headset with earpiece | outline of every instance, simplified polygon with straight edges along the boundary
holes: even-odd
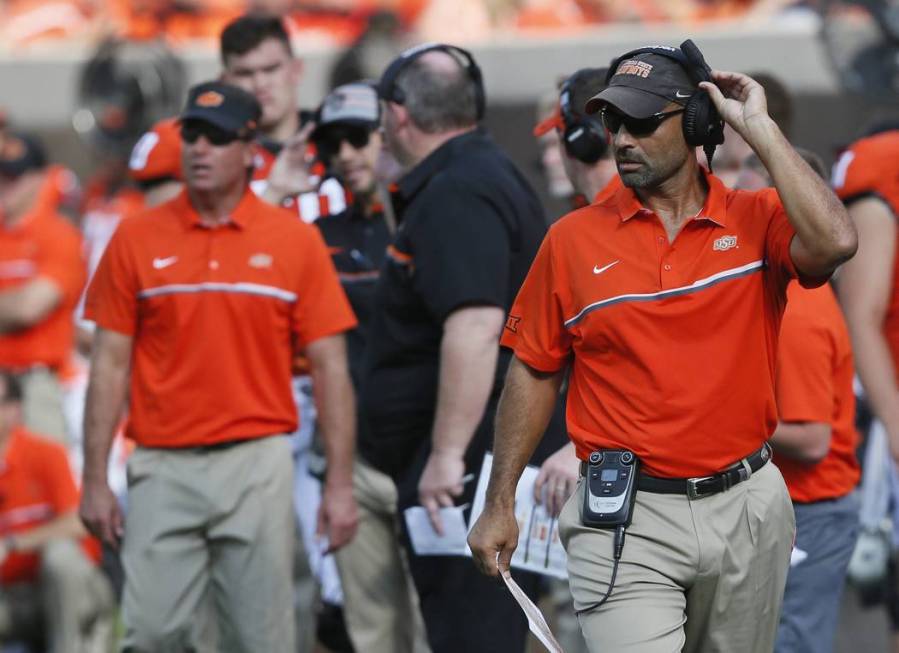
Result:
[[[486,96],[484,88],[482,72],[469,51],[453,45],[438,43],[427,43],[411,47],[398,56],[388,67],[383,74],[378,87],[379,94],[382,99],[400,104],[405,102],[405,93],[397,84],[397,80],[401,72],[415,60],[426,53],[434,51],[442,51],[462,60],[462,64],[473,83],[475,88],[476,117],[478,121],[483,119],[486,108]]]
[[[688,145],[703,148],[710,165],[716,146],[724,143],[724,124],[707,91],[699,87],[700,82],[714,82],[711,75],[711,69],[696,45],[689,39],[681,44],[680,49],[658,46],[643,47],[628,52],[614,60],[611,65],[606,80],[608,84],[622,62],[633,56],[644,53],[650,53],[665,57],[678,63],[687,73],[696,88],[684,106],[682,125],[684,137]]]
[[[583,115],[583,111],[576,111],[572,108],[571,97],[573,83],[578,76],[595,72],[601,69],[583,69],[574,73],[564,81],[560,90],[559,111],[564,127],[562,135],[562,141],[569,156],[586,164],[594,164],[601,158],[608,148],[608,142],[606,132],[599,121]]]

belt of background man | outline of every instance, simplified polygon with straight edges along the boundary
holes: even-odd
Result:
[[[721,472],[707,476],[687,478],[663,478],[650,476],[641,472],[637,480],[637,489],[653,493],[672,494],[682,494],[694,499],[712,495],[726,490],[747,479],[767,463],[771,457],[771,451],[769,446],[766,442],[760,449]],[[586,476],[587,465],[586,461],[580,461],[580,476]]]

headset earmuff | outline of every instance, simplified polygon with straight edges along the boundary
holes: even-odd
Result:
[[[577,73],[566,79],[560,91],[560,112],[564,126],[562,141],[568,155],[573,158],[589,165],[595,164],[604,154],[608,146],[608,140],[604,130],[596,121],[576,115],[571,108],[570,89],[571,83]]]

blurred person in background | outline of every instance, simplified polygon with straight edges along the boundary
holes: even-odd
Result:
[[[178,197],[121,224],[106,251],[89,290],[86,315],[98,324],[86,410],[85,465],[81,515],[91,531],[115,548],[121,540],[126,579],[123,606],[126,650],[167,652],[210,649],[210,642],[197,639],[197,610],[212,596],[221,641],[238,651],[293,651],[295,646],[292,586],[295,531],[291,504],[293,475],[288,435],[297,425],[290,384],[291,359],[295,348],[304,348],[311,368],[328,464],[319,528],[335,549],[350,541],[355,529],[355,504],[352,497],[353,393],[347,368],[343,333],[356,323],[319,234],[284,211],[261,202],[249,188],[254,132],[262,110],[253,95],[220,81],[193,86],[181,117],[182,167],[186,188]],[[139,444],[129,460],[129,517],[126,529],[116,500],[108,486],[105,467],[130,379],[128,435]]]
[[[261,147],[256,161],[252,186],[255,192],[271,204],[293,207],[304,221],[312,222],[320,216],[342,211],[346,205],[345,191],[335,178],[323,178],[324,169],[316,164],[314,153],[308,146],[308,137],[312,127],[313,112],[298,109],[298,89],[302,71],[302,62],[294,56],[290,40],[283,18],[266,14],[245,14],[227,25],[220,36],[220,51],[223,67],[223,79],[255,95],[262,108],[258,140]]]
[[[74,343],[73,311],[85,282],[85,267],[82,255],[82,242],[75,227],[58,213],[53,194],[45,192],[47,181],[45,153],[38,141],[27,135],[11,133],[4,136],[0,150],[0,367],[19,373],[23,387],[23,419],[26,427],[64,443],[67,439],[59,374],[70,359]]]
[[[381,483],[396,485],[399,512],[418,504],[425,508],[434,531],[443,534],[442,509],[471,501],[476,483],[463,481],[466,474],[480,470],[491,443],[493,414],[509,355],[499,350],[499,336],[507,309],[545,232],[544,216],[535,193],[518,170],[478,124],[484,115],[486,100],[480,69],[469,53],[451,45],[433,44],[404,51],[382,75],[378,92],[385,103],[384,128],[386,146],[405,169],[398,183],[398,231],[376,289],[367,367],[360,398],[366,428],[360,432],[359,456],[379,472]],[[465,557],[415,555],[408,538],[404,538],[431,648],[436,653],[461,651],[522,652],[527,629],[523,613],[503,586],[480,576]],[[540,581],[536,575],[515,573],[520,585],[533,596]]]
[[[356,329],[348,333],[348,349],[351,373],[357,390],[364,375],[364,363],[375,304],[374,291],[396,224],[390,197],[378,178],[379,158],[383,156],[382,147],[380,102],[375,88],[370,83],[358,82],[340,86],[328,94],[317,113],[315,130],[311,136],[320,157],[343,182],[352,194],[352,201],[345,212],[319,219],[315,223],[322,233],[359,323]],[[375,653],[422,653],[428,650],[418,602],[399,544],[396,488],[393,482],[359,457],[354,464],[354,490],[360,513],[357,536],[336,554],[345,600],[345,616],[349,634],[356,651]],[[368,425],[361,417],[356,431],[362,434]]]
[[[794,281],[789,284],[778,345],[775,390],[779,421],[771,440],[774,450],[773,460],[782,473],[792,500],[796,521],[796,535],[774,651],[778,653],[828,653],[832,652],[847,569],[859,533],[859,501],[855,488],[861,475],[856,453],[859,438],[855,426],[854,364],[848,329],[830,284],[807,290]],[[756,190],[774,185],[758,157],[752,153],[738,178],[737,188]],[[812,151],[796,150],[822,178],[827,178],[824,164]]]
[[[363,79],[376,79],[395,56],[400,52],[403,34],[398,16],[390,11],[376,11],[369,16],[365,30],[339,57],[330,72],[329,83],[331,88]]]
[[[899,129],[889,128],[883,131],[875,131],[851,144],[840,156],[833,168],[831,181],[839,197],[843,200],[859,234],[859,255],[842,266],[836,287],[852,340],[856,367],[869,408],[885,429],[894,461],[899,460],[899,322],[899,257],[897,253],[897,219],[899,215]],[[889,575],[892,586],[887,593],[890,619],[894,634],[894,648],[899,651],[899,601],[895,571]]]
[[[60,444],[33,432],[21,423],[22,390],[15,376],[0,369],[0,642],[24,641],[50,653],[107,653],[112,633],[114,602],[111,586],[96,564],[100,551],[95,540],[89,539],[77,515],[78,493],[65,450]]]
[[[555,127],[558,122],[559,91],[557,89],[539,98],[536,110],[536,118],[537,122],[532,133],[537,140],[539,155],[538,167],[546,184],[546,189],[551,199],[564,200],[567,204],[566,211],[583,205],[583,197],[575,198],[576,193],[566,173],[562,160],[559,131]]]

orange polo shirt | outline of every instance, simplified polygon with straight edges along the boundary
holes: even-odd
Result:
[[[26,532],[55,518],[78,509],[79,496],[64,446],[19,428],[14,428],[5,452],[0,461],[0,536]],[[35,581],[40,562],[39,553],[11,553],[0,565],[0,584]],[[84,538],[85,552],[95,560],[99,560],[99,545],[93,538]]]
[[[899,134],[899,130],[892,130],[859,140],[841,155],[834,167],[832,183],[837,194],[847,205],[857,199],[874,196],[883,200],[892,211],[894,218],[899,219]],[[891,293],[883,327],[885,337],[889,345],[895,369],[899,376],[899,254],[895,254],[892,264],[892,282]],[[897,251],[899,251],[899,232],[897,232]]]
[[[214,228],[204,227],[185,194],[122,223],[114,234],[87,293],[86,316],[103,328],[133,336],[130,417],[126,433],[143,446],[162,447],[200,446],[294,431],[297,417],[290,386],[292,352],[317,339],[347,331],[356,323],[318,230],[296,219],[289,211],[263,203],[248,188],[227,225]]]
[[[67,359],[74,344],[74,327],[72,315],[85,281],[86,271],[80,234],[66,219],[56,213],[51,202],[39,202],[14,225],[8,229],[0,219],[0,292],[14,290],[38,278],[48,279],[62,292],[62,300],[44,319],[29,328],[6,334],[0,335],[0,367],[22,369],[37,365],[44,365],[57,370]]]
[[[841,497],[852,491],[860,479],[860,470],[855,451],[858,444],[858,435],[855,429],[855,397],[853,389],[854,370],[851,343],[846,325],[832,290],[827,286],[809,290],[791,282],[787,291],[788,302],[781,328],[777,360],[776,399],[780,420],[788,422],[823,422],[832,426],[831,444],[827,456],[819,463],[811,465],[777,454],[774,459],[783,475],[792,499],[798,502],[811,502]]]
[[[512,308],[501,340],[527,365],[546,372],[558,371],[572,360],[567,409],[567,427],[581,460],[599,448],[628,448],[641,458],[648,474],[663,477],[690,477],[717,472],[762,446],[777,425],[774,391],[775,354],[787,283],[796,273],[788,250],[794,231],[773,188],[754,193],[729,190],[715,177],[705,173],[710,188],[705,205],[670,244],[659,217],[643,207],[632,190],[624,187],[606,200],[571,213],[552,225]]]

